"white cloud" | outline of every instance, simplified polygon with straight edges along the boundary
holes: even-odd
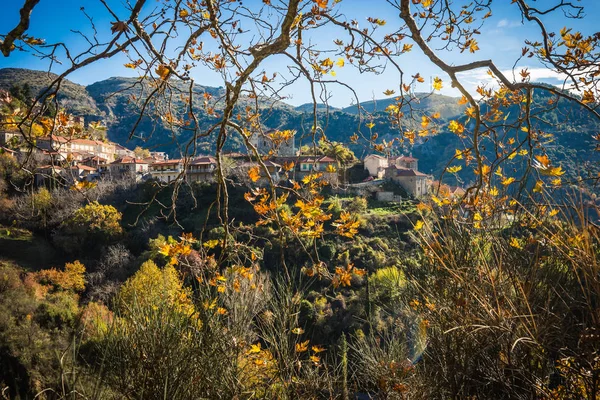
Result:
[[[497,23],[496,27],[499,28],[512,28],[522,26],[522,22],[518,20],[514,20],[502,19]]]
[[[502,28],[508,26],[509,22],[507,19],[501,19],[497,24],[497,28]]]
[[[543,82],[557,86],[562,88],[566,75],[541,67],[534,67],[520,66],[511,71],[511,69],[501,70],[502,74],[511,82],[521,82],[520,70],[527,69],[531,82]],[[487,69],[483,68],[480,69],[464,72],[458,74],[458,79],[470,92],[474,92],[478,86],[495,89],[499,86],[496,78],[489,75]]]

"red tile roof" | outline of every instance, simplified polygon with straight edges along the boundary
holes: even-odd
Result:
[[[60,166],[54,165],[44,165],[39,167],[38,166],[37,170],[47,169],[51,169],[64,170],[64,168]]]
[[[202,156],[195,159],[190,162],[190,165],[211,164],[216,164],[216,160],[214,157],[210,156]]]
[[[104,162],[108,161],[104,158],[97,156],[92,156],[94,157],[89,157],[84,159],[83,162],[91,161],[96,162]]]
[[[114,145],[113,143],[100,141],[100,140],[85,139],[73,138],[67,138],[62,136],[54,135],[42,137],[37,140],[58,142],[61,143],[74,143],[78,144],[99,145]]]
[[[394,166],[387,168],[390,169],[395,169],[396,171],[395,176],[418,176],[427,177],[427,175],[418,171],[412,170],[414,169],[405,168],[394,165]]]
[[[86,165],[80,164],[79,165],[71,167],[71,169],[77,169],[89,171],[96,171],[96,168],[91,167]]]
[[[120,158],[111,163],[112,164],[149,164],[144,160],[128,156],[124,156]]]
[[[181,164],[184,161],[180,159],[174,159],[172,160],[168,160],[155,162],[151,164],[152,166],[171,165]]]

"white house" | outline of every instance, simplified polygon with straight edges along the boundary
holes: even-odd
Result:
[[[183,171],[184,164],[183,160],[179,159],[169,160],[161,161],[153,163],[149,166],[149,171],[152,177],[162,182],[168,183],[178,178],[178,177]]]
[[[370,176],[378,178],[382,178],[385,174],[385,170],[389,165],[388,159],[385,157],[376,154],[372,154],[365,157],[364,162],[364,169],[368,171]]]

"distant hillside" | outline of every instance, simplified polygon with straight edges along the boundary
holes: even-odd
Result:
[[[413,109],[423,111],[430,110],[440,112],[442,119],[448,119],[461,113],[461,107],[458,103],[458,99],[451,97],[437,94],[421,93],[416,93],[415,96],[418,100],[411,103]],[[369,113],[383,112],[391,104],[397,103],[394,97],[363,102],[360,105],[363,110]],[[343,112],[354,114],[358,114],[358,105],[353,105],[342,109]],[[407,107],[402,111],[408,111]]]
[[[23,84],[27,83],[31,88],[32,94],[36,96],[46,89],[57,76],[56,74],[40,71],[16,68],[2,68],[0,71],[0,89],[9,90],[14,84]],[[88,93],[84,86],[65,80],[61,85],[57,98],[61,105],[75,114],[88,116],[101,114],[94,100]]]
[[[135,100],[147,98],[151,86],[133,78],[114,77],[84,87],[68,81],[64,82],[58,97],[64,107],[73,113],[83,115],[88,119],[101,118],[108,123],[108,138],[131,149],[138,145],[167,152],[173,157],[178,157],[191,137],[191,132],[184,129],[173,131],[154,115],[143,116],[131,138],[132,130],[138,120],[140,110]],[[567,174],[565,178],[598,174],[600,170],[600,153],[596,151],[593,136],[600,132],[600,123],[590,119],[583,109],[561,100],[556,108],[546,111],[535,120],[539,128],[554,135],[554,140],[546,149],[552,159],[562,164]],[[417,93],[418,101],[411,104],[418,120],[421,113],[430,114],[437,112],[441,113],[440,134],[418,139],[411,150],[418,159],[421,171],[438,176],[455,153],[455,149],[462,148],[461,139],[446,130],[448,119],[464,120],[464,106],[458,105],[458,99],[442,95]],[[360,158],[372,152],[366,141],[351,142],[349,138],[359,131],[365,136],[375,132],[380,139],[389,141],[398,136],[398,129],[389,123],[385,108],[396,101],[393,97],[361,103],[362,108],[372,114],[368,120],[374,124],[371,131],[365,127],[366,120],[358,117],[358,107],[354,105],[342,109],[330,108],[330,113],[318,112],[317,118],[329,140],[346,143]],[[314,107],[311,103],[295,107],[282,102],[272,102],[264,97],[257,100],[261,106],[261,123],[268,128],[297,130],[296,147],[312,143],[311,128],[314,121],[310,115]],[[57,75],[24,69],[6,68],[0,70],[0,88],[9,90],[12,85],[28,83],[36,95]],[[193,107],[196,111],[201,132],[207,129],[218,120],[205,113],[202,106],[204,92],[211,95],[211,107],[218,111],[222,109],[223,88],[193,85]],[[181,110],[186,106],[179,95],[189,93],[189,87],[184,83],[174,83],[171,93],[172,107]],[[215,152],[215,135],[201,138],[196,142],[197,152],[206,153]],[[242,139],[232,132],[226,145],[226,150],[245,151]],[[458,175],[466,184],[475,180],[472,168],[465,166]],[[483,154],[493,158],[493,144],[484,140],[481,144]],[[254,104],[255,100],[244,96],[239,100],[238,109]],[[517,108],[506,110],[508,124],[518,113]],[[536,90],[536,101],[543,107],[547,100]],[[410,129],[415,122],[405,121],[404,129]],[[325,104],[318,104],[317,109],[322,112],[326,110]],[[158,104],[156,114],[161,115],[163,105]],[[523,132],[510,132],[516,139]],[[523,166],[515,165],[516,171]]]
[[[299,112],[313,112],[314,108],[314,104],[312,103],[306,103],[296,107],[295,106],[295,110]],[[341,109],[336,107],[331,106],[327,106],[327,105],[322,103],[318,103],[317,106],[317,111],[326,111],[328,108],[330,112],[335,111],[341,111]]]

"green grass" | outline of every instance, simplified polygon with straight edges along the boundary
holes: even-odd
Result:
[[[29,231],[24,229],[18,228],[14,228],[0,227],[0,240],[21,241],[31,241],[33,238],[33,234]]]
[[[368,207],[367,215],[383,216],[403,214],[412,213],[416,211],[416,207],[414,203],[408,200],[401,203],[386,202],[371,200]]]
[[[34,271],[53,266],[63,265],[65,261],[61,255],[55,250],[46,238],[35,235],[31,232],[24,229],[0,226],[0,259],[8,260],[28,270]]]

